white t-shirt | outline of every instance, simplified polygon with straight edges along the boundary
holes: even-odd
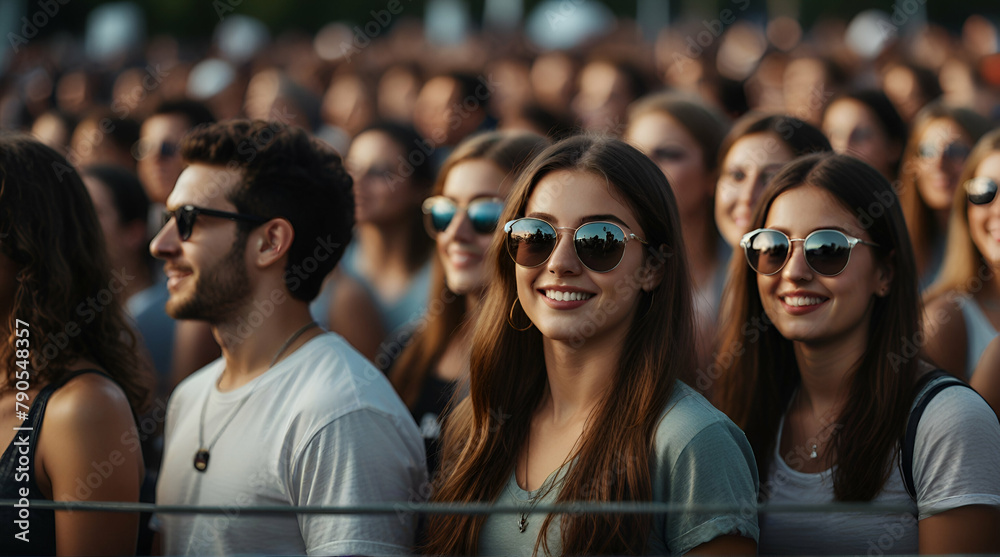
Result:
[[[919,423],[914,447],[913,476],[917,492],[917,502],[912,501],[906,491],[897,465],[873,503],[909,506],[910,513],[893,515],[858,513],[777,513],[761,514],[759,554],[852,554],[873,555],[918,553],[918,521],[938,513],[968,505],[986,505],[1000,507],[1000,426],[994,413],[982,398],[970,389],[954,385],[941,391],[929,403]],[[770,495],[769,504],[829,503],[834,501],[832,474],[835,467],[820,473],[801,473],[790,468],[779,454],[781,427],[767,481],[762,487],[762,493]],[[923,392],[944,379],[935,379]]]
[[[164,555],[273,554],[406,554],[414,541],[415,515],[405,512],[386,515],[285,514],[277,515],[241,515],[240,508],[259,505],[338,506],[420,500],[427,484],[423,442],[410,414],[382,374],[338,336],[332,333],[317,336],[261,376],[233,391],[219,393],[215,383],[225,367],[224,359],[213,362],[181,383],[171,397],[167,413],[164,456],[157,487],[158,504],[231,506],[230,514],[160,514],[152,521],[162,535]],[[229,418],[234,416],[211,450],[208,469],[201,473],[192,464],[199,445],[200,417],[207,397],[208,403],[204,424],[204,445],[209,445]],[[248,402],[234,414],[242,399]]]

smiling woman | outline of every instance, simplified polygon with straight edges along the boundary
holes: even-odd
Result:
[[[895,537],[892,553],[994,552],[1000,539],[1000,427],[987,404],[970,389],[945,389],[925,407],[924,418],[912,424],[915,442],[903,441],[915,401],[946,380],[927,373],[933,369],[906,347],[918,339],[920,318],[914,259],[899,203],[888,181],[873,168],[851,156],[826,154],[804,157],[784,167],[765,190],[751,220],[755,229],[741,240],[747,265],[734,260],[723,306],[728,319],[718,342],[729,349],[717,359],[722,372],[717,405],[748,433],[763,478],[760,498],[775,503],[870,501],[908,506],[911,512],[903,516],[794,513],[769,513],[761,518],[761,554],[861,554],[888,529]],[[747,323],[762,320],[771,324],[759,336],[747,337]],[[912,448],[912,465],[899,464],[903,446]],[[916,480],[913,496],[904,489],[907,475]],[[869,215],[863,227],[857,215]]]
[[[420,322],[421,327],[407,327],[393,335],[389,343],[392,347],[407,346],[393,362],[391,349],[384,350],[374,361],[379,367],[386,370],[390,380],[420,426],[427,450],[429,470],[434,471],[438,460],[439,418],[445,413],[448,401],[462,379],[467,381],[472,325],[479,311],[487,278],[487,252],[498,223],[506,196],[517,177],[530,160],[549,143],[540,136],[526,132],[488,132],[470,138],[460,144],[444,163],[433,190],[434,195],[423,202],[427,232],[435,240],[436,248],[429,295],[431,308]]]
[[[561,141],[538,156],[517,182],[503,215],[504,233],[495,235],[489,254],[493,266],[472,343],[470,396],[459,404],[446,422],[442,468],[436,502],[485,502],[521,508],[517,515],[431,517],[426,551],[433,554],[530,555],[534,553],[575,554],[754,553],[757,534],[755,512],[739,512],[755,505],[756,471],[746,438],[731,422],[677,378],[695,364],[692,299],[675,200],[661,170],[639,151],[618,140],[577,137]],[[733,510],[716,513],[553,515],[532,512],[537,505],[573,502],[649,501],[727,506]]]

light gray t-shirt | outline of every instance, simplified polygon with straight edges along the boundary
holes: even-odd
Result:
[[[340,506],[398,502],[402,507],[427,489],[424,446],[413,419],[383,375],[337,335],[331,333],[315,337],[262,375],[233,391],[219,392],[215,384],[226,363],[221,359],[198,371],[179,385],[169,401],[165,433],[165,452],[157,487],[157,503],[226,507],[232,510],[225,514],[161,514],[153,521],[163,538],[165,555],[409,554],[414,540],[416,518],[412,513],[381,515],[290,514],[270,515],[240,513],[248,506]],[[207,445],[218,436],[205,472],[195,471],[192,460],[199,446],[200,416],[205,403],[204,438]]]
[[[760,554],[918,554],[918,521],[941,512],[968,505],[988,505],[1000,508],[1000,423],[986,402],[970,389],[953,385],[941,391],[929,403],[919,423],[914,447],[913,476],[917,492],[916,503],[907,495],[899,468],[891,473],[881,493],[874,499],[875,503],[903,505],[911,508],[909,513],[888,515],[855,513],[770,513],[761,516]],[[812,503],[830,503],[834,501],[832,475],[836,467],[821,473],[801,473],[790,468],[776,451],[763,491],[770,494],[769,502],[777,504]],[[944,379],[935,379],[923,392]]]
[[[655,453],[652,461],[653,501],[693,505],[726,505],[743,511],[710,515],[683,512],[669,515],[655,515],[650,538],[647,545],[647,554],[682,554],[701,544],[723,535],[736,534],[756,540],[758,536],[756,505],[758,481],[755,461],[749,444],[743,432],[699,394],[685,384],[678,382],[663,414],[655,434]],[[520,533],[518,526],[519,515],[491,514],[480,535],[479,555],[531,555],[545,515],[538,513],[528,513],[526,532]],[[529,493],[518,486],[513,474],[497,501],[497,505],[523,507],[527,512],[533,495],[544,495],[537,499],[540,506],[555,503],[562,480],[570,464],[552,474],[537,491]],[[550,551],[558,556],[561,547],[559,521],[555,518],[547,534]]]

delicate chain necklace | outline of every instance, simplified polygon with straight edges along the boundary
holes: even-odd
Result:
[[[225,430],[256,390],[260,383],[259,381],[253,388],[250,393],[239,402],[236,408],[229,416],[219,431],[206,449],[204,442],[204,425],[208,403],[211,394],[210,392],[206,398],[201,411],[199,427],[199,448],[196,452],[193,462],[195,469],[199,472],[206,472],[209,463],[210,452]],[[279,349],[272,359],[265,371],[269,370],[274,365],[289,346],[304,333],[311,328],[318,325],[315,321],[311,321],[291,335]]]
[[[557,482],[557,477],[554,477],[543,493],[542,489],[545,485],[545,482],[539,487],[536,494],[531,496],[529,500],[530,502],[526,509],[520,511],[517,525],[520,532],[525,534],[528,524],[527,517],[532,513],[535,506],[551,492]],[[529,423],[529,429],[526,442],[525,453],[525,490],[530,493],[528,475],[530,451],[530,439],[531,427]],[[556,471],[557,476],[569,460],[579,440],[579,437],[571,448],[569,453],[566,458]],[[510,489],[508,484],[508,490],[517,502],[517,498]],[[515,467],[515,484],[516,482],[516,465]],[[519,503],[517,508],[522,508]]]
[[[817,435],[823,432],[833,424],[832,422],[825,425],[823,421],[818,417],[816,415],[815,410],[810,401],[810,411],[815,421],[822,426]],[[818,448],[819,448],[817,443],[810,443],[810,449],[809,458],[814,460],[819,457]],[[800,401],[805,401],[802,397],[802,390],[798,388],[796,395]]]

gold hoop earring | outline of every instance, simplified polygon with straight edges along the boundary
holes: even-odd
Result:
[[[511,307],[508,318],[508,323],[514,330],[519,331],[525,331],[529,329],[533,326],[533,322],[531,322],[529,317],[529,325],[523,328],[519,328],[514,324],[513,320],[514,314],[514,310],[516,306],[519,302],[519,298],[515,297],[515,299]]]

